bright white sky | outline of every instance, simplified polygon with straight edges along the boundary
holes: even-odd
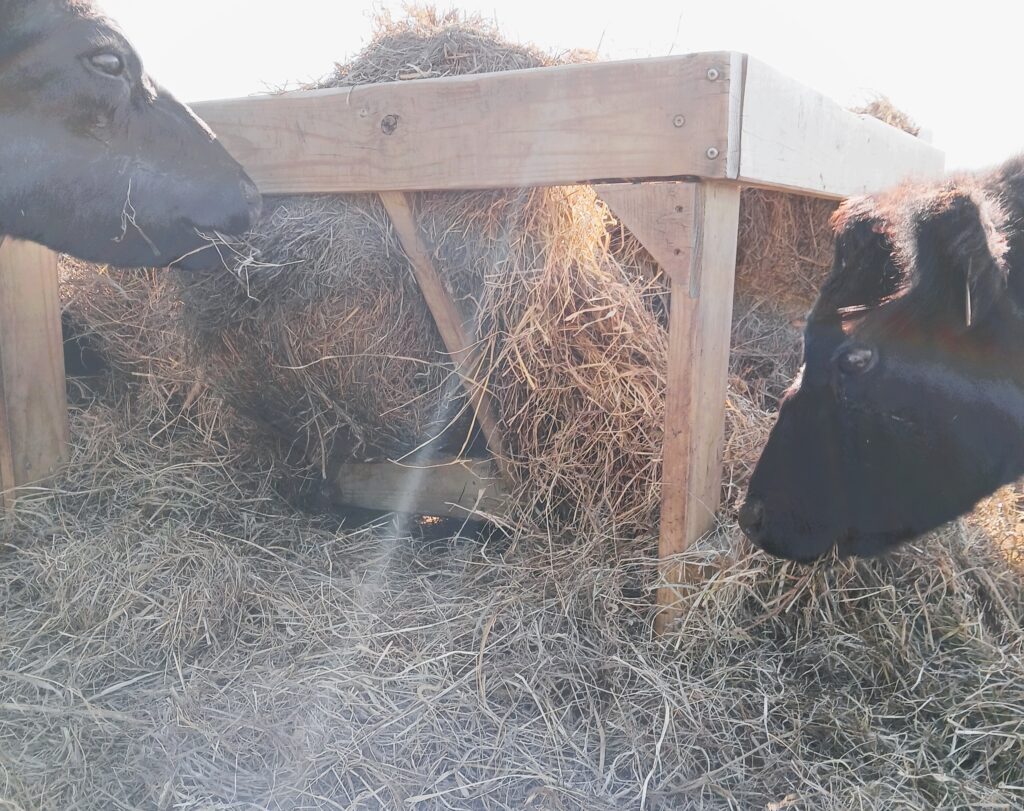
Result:
[[[946,151],[948,168],[987,166],[1024,149],[1024,103],[1015,88],[1024,78],[1020,56],[1024,48],[1024,4],[1018,0],[977,0],[955,3],[896,0],[796,0],[765,2],[754,0],[683,0],[459,0],[454,6],[495,19],[507,37],[549,49],[596,48],[603,58],[630,58],[712,50],[743,50],[847,105],[861,102],[880,91],[932,132],[933,143]],[[373,11],[385,8],[401,11],[399,0],[100,0],[141,51],[151,74],[185,101],[244,95],[318,77],[356,52],[370,39]]]

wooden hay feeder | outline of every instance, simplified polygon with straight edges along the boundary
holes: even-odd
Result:
[[[569,66],[261,96],[198,104],[196,109],[267,194],[380,193],[445,344],[458,368],[488,446],[500,461],[504,444],[490,394],[479,384],[473,338],[443,285],[417,227],[408,192],[589,184],[658,262],[671,282],[670,342],[659,555],[663,562],[660,626],[672,618],[673,586],[686,576],[676,557],[712,525],[718,504],[740,190],[744,184],[836,199],[884,188],[906,178],[925,179],[942,173],[944,155],[931,145],[869,117],[856,115],[744,54],[727,52]],[[9,500],[17,489],[40,481],[64,459],[67,439],[55,257],[39,248],[9,241],[0,247],[0,486]],[[501,464],[446,465],[412,496],[403,483],[413,472],[397,464],[347,465],[339,474],[338,487],[352,506],[460,515],[470,508],[501,509]]]

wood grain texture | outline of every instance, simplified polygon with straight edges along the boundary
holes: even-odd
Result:
[[[17,488],[42,482],[67,458],[68,429],[57,259],[54,253],[35,244],[10,240],[0,240],[0,489],[5,507],[13,501]]]
[[[457,518],[465,518],[478,514],[502,517],[508,513],[510,503],[502,487],[497,467],[490,461],[475,460],[471,461],[451,461],[419,467],[391,462],[341,465],[334,477],[334,497],[337,503],[352,507],[414,515],[430,515]]]
[[[491,451],[501,465],[506,456],[504,443],[493,398],[486,387],[486,371],[482,367],[482,358],[478,350],[478,343],[468,331],[456,306],[435,267],[430,252],[419,231],[409,195],[401,192],[382,192],[380,196],[401,244],[412,265],[415,276],[442,338],[465,388],[476,419]]]
[[[907,179],[931,179],[942,174],[945,154],[928,143],[867,116],[856,115],[819,93],[787,77],[756,59],[748,58],[746,64],[739,138],[739,157],[737,179],[746,184],[791,190],[822,196],[837,198],[877,191]],[[730,136],[730,143],[738,140],[735,131]]]
[[[294,193],[468,189],[554,185],[606,179],[690,176],[725,177],[728,149],[731,53],[711,53],[641,60],[563,66],[520,71],[383,84],[199,103],[193,106],[266,193]],[[709,160],[708,149],[717,149],[718,157]]]
[[[692,248],[695,195],[693,182],[650,182],[641,184],[605,184],[594,187],[598,194],[616,216],[643,245],[673,282],[689,286],[689,254]]]
[[[665,586],[659,589],[658,600],[661,610],[655,628],[661,632],[674,620],[675,584],[687,580],[686,568],[673,559],[713,526],[720,499],[722,453],[739,210],[739,188],[728,183],[691,184],[691,220],[679,224],[689,235],[689,250],[677,257],[672,279],[663,469],[663,486],[659,549]]]

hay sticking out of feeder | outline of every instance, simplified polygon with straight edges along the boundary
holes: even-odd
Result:
[[[808,310],[832,264],[834,240],[829,221],[838,204],[834,201],[767,190],[749,188],[742,191],[741,197],[736,286],[738,295],[771,302],[775,308],[792,316],[802,315]]]
[[[921,130],[917,123],[905,112],[897,107],[885,94],[879,94],[866,104],[858,107],[852,108],[852,112],[873,117],[889,125],[916,137],[920,135]]]

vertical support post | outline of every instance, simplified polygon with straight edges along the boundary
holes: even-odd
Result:
[[[660,610],[655,629],[662,633],[675,618],[676,593],[673,585],[687,580],[684,566],[671,560],[712,527],[720,500],[721,472],[740,197],[739,186],[721,183],[705,183],[697,186],[693,241],[688,282],[673,278],[670,322],[659,555],[664,583],[658,592]]]
[[[18,488],[42,482],[67,458],[68,428],[57,258],[53,252],[34,244],[0,238],[0,503],[5,508],[13,504]]]
[[[659,588],[657,630],[662,631],[674,620],[675,585],[689,579],[684,566],[671,560],[712,527],[720,499],[721,468],[740,195],[739,186],[723,182],[686,183],[599,186],[597,191],[613,211],[660,264],[670,280],[671,296],[659,554],[664,585]]]

